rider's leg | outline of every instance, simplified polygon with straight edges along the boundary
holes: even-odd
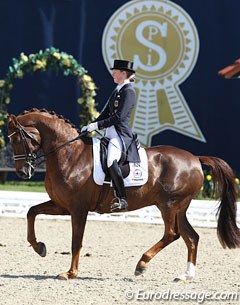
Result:
[[[127,210],[126,192],[125,190],[124,183],[122,175],[122,173],[119,167],[118,162],[120,160],[122,151],[122,144],[120,138],[114,138],[110,140],[108,147],[108,153],[107,164],[109,172],[116,190],[117,197],[113,200],[113,202],[111,206],[111,211],[118,211]]]
[[[122,152],[122,146],[121,139],[116,137],[109,140],[108,148],[107,159],[107,165],[109,169],[112,165],[114,160],[117,160],[117,163],[120,160]]]

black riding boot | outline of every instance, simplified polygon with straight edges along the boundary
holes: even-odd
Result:
[[[126,193],[123,178],[122,173],[117,162],[117,160],[114,160],[112,165],[108,169],[114,186],[116,190],[116,198],[113,199],[111,207],[111,212],[122,211],[127,211],[128,205],[126,198]]]

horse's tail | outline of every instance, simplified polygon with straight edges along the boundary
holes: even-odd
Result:
[[[239,230],[236,222],[237,208],[237,187],[233,171],[229,165],[223,160],[217,157],[199,156],[200,162],[210,167],[212,171],[214,186],[215,193],[220,200],[220,204],[217,213],[218,217],[217,230],[218,237],[221,244],[224,248],[235,248],[240,247],[240,230]]]

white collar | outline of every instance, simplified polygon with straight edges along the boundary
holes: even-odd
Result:
[[[129,79],[125,79],[123,83],[118,85],[116,88],[118,91],[119,92],[122,87],[127,84],[131,82],[130,81]]]

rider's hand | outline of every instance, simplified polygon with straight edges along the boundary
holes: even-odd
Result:
[[[86,132],[88,127],[89,126],[83,126],[81,129],[81,133]]]
[[[87,132],[85,131],[90,132],[97,130],[98,128],[98,123],[96,122],[92,123],[91,123],[86,126],[83,126],[81,130],[81,132]]]
[[[92,123],[90,123],[87,127],[87,131],[90,132],[92,132],[98,129],[98,123],[96,122]]]

